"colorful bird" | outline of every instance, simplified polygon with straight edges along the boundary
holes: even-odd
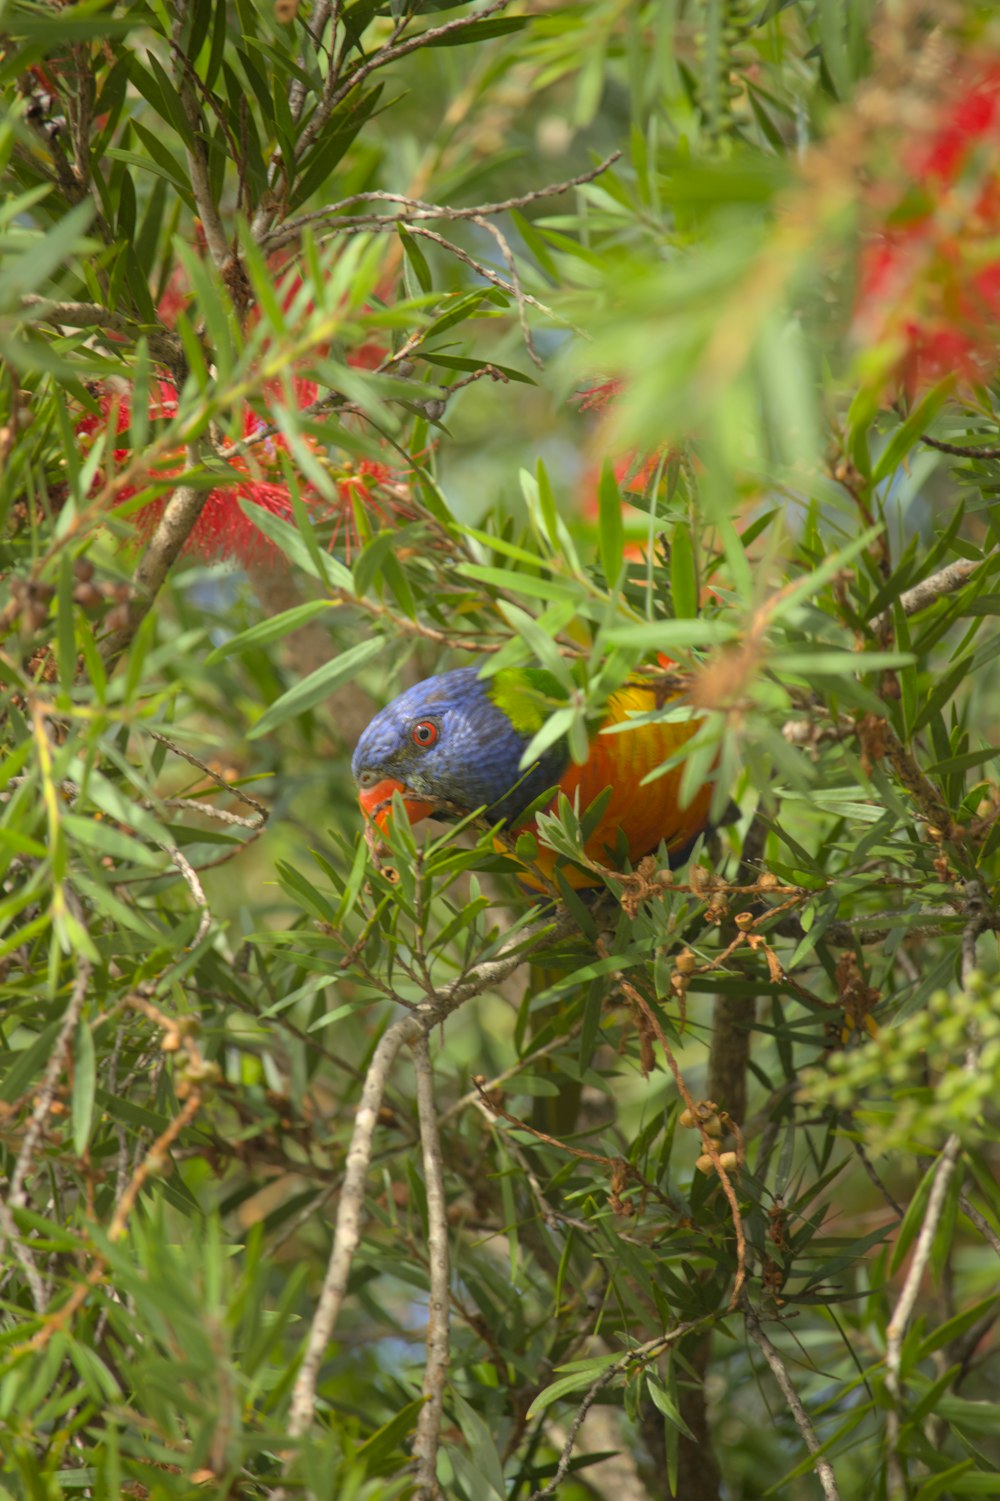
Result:
[[[387,825],[393,794],[398,791],[412,823],[431,815],[460,816],[484,808],[484,817],[516,833],[534,828],[531,805],[549,789],[565,793],[582,814],[605,789],[611,789],[607,804],[584,846],[589,859],[618,869],[625,855],[633,864],[663,843],[674,853],[684,850],[708,826],[712,785],[703,786],[685,808],[679,805],[681,766],[643,786],[644,779],[698,731],[699,719],[645,723],[620,734],[593,733],[586,763],[573,765],[565,738],[550,747],[525,771],[519,765],[531,739],[566,698],[554,676],[542,669],[507,669],[481,680],[475,668],[462,668],[425,679],[400,695],[377,714],[360,737],[351,763],[362,810],[380,829]],[[611,695],[602,728],[651,711],[663,702],[651,685],[633,681]],[[534,865],[548,878],[560,858],[551,850],[541,846]],[[566,877],[576,887],[594,883],[585,871],[567,866]]]

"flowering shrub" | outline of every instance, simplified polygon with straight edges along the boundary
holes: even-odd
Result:
[[[903,188],[882,192],[877,199],[880,227],[863,252],[854,332],[862,347],[879,345],[888,363],[887,383],[910,396],[953,373],[965,385],[982,382],[994,368],[1000,320],[1000,161],[1000,62],[992,62],[972,74],[961,72],[934,112],[927,130],[903,152]]]
[[[207,559],[230,558],[244,564],[276,550],[238,503],[245,498],[273,515],[289,521],[293,514],[289,488],[281,473],[279,454],[287,449],[287,441],[279,434],[268,433],[265,421],[247,405],[243,412],[242,432],[249,445],[229,455],[234,481],[212,488],[189,537],[187,548]],[[131,399],[128,392],[116,393],[104,386],[98,394],[99,411],[86,413],[78,422],[75,430],[85,452],[91,447],[94,437],[113,423],[116,434],[128,430],[131,420]],[[178,413],[177,389],[167,377],[155,381],[149,397],[149,416],[152,421],[170,420]],[[152,500],[138,512],[138,527],[145,535],[162,515],[164,498]],[[318,388],[313,382],[296,378],[294,385],[299,408],[306,408],[316,399]],[[157,467],[157,476],[168,477],[184,471],[184,456],[179,451],[176,462]],[[127,501],[143,487],[143,479],[118,491],[118,502]],[[115,448],[112,462],[120,466],[132,459],[131,449]],[[312,487],[303,486],[303,499],[311,505],[318,499]]]

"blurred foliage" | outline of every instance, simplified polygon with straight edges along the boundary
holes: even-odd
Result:
[[[810,1421],[842,1494],[938,1499],[999,1489],[996,891],[1000,874],[997,320],[993,292],[1000,38],[980,6],[724,0],[270,3],[0,3],[0,859],[1,1441],[3,1496],[388,1498],[415,1494],[414,1436],[441,1391],[440,1494],[472,1501],[540,1496],[813,1497]],[[349,754],[369,715],[405,682],[464,663],[548,667],[566,695],[543,732],[584,751],[609,695],[636,671],[666,677],[702,721],[683,753],[685,794],[713,779],[717,816],[734,797],[741,817],[698,844],[687,867],[595,872],[599,902],[562,887],[564,916],[521,887],[489,830],[396,826],[381,855],[362,838]],[[443,1388],[424,1351],[438,1212],[410,1052],[401,1052],[376,1091],[381,1047],[399,1018],[449,1014],[429,1033],[444,1167],[451,1333]],[[340,1319],[301,1404],[363,1089],[375,1133]],[[587,815],[565,803],[540,822],[539,838],[580,864]]]

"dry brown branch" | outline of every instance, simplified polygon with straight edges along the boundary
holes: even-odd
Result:
[[[810,1454],[814,1457],[814,1470],[821,1484],[826,1501],[841,1501],[833,1469],[828,1460],[819,1453],[821,1446],[809,1417],[788,1375],[778,1351],[761,1328],[756,1312],[748,1304],[744,1311],[745,1324],[748,1334],[762,1352],[788,1405]]]
[[[102,657],[110,664],[114,664],[131,643],[137,630],[148,613],[172,566],[179,556],[206,503],[209,489],[180,485],[173,490],[135,572],[135,596],[129,604],[127,623],[106,637],[101,644]],[[198,460],[195,448],[188,447],[187,460],[189,467],[196,467]]]
[[[901,1370],[902,1344],[924,1278],[934,1239],[945,1205],[947,1190],[960,1154],[961,1138],[954,1132],[947,1139],[938,1160],[921,1226],[904,1283],[886,1331],[886,1387],[894,1402],[886,1414],[888,1493],[891,1498],[905,1498],[908,1490],[899,1451],[902,1392]]]
[[[264,243],[270,248],[278,248],[295,239],[303,227],[310,223],[344,214],[345,209],[366,203],[379,202],[399,204],[401,213],[379,216],[367,215],[344,221],[346,227],[368,227],[373,219],[386,225],[402,223],[408,227],[418,220],[474,221],[499,215],[563,193],[591,182],[608,170],[621,156],[621,151],[614,151],[594,168],[571,178],[507,199],[469,207],[454,207],[436,204],[381,190],[373,190],[352,195],[338,202],[288,221],[265,236]]]
[[[341,82],[340,78],[343,56],[335,63],[331,60],[326,84],[316,111],[297,138],[295,159],[300,160],[339,104],[373,72],[449,34],[465,29],[503,10],[510,4],[510,0],[492,0],[487,4],[470,13],[402,40],[400,36],[410,18],[405,14],[395,26],[388,41],[355,66]],[[274,248],[275,242],[267,235],[278,206],[275,190],[285,168],[277,153],[272,161],[268,179],[270,191],[264,195],[252,222],[251,233],[256,243]]]
[[[980,567],[984,567],[995,559],[995,553],[976,560],[958,559],[904,592],[896,603],[905,615],[910,616],[926,608],[936,600],[961,588]],[[887,610],[872,618],[869,624],[876,631],[892,624],[892,610]]]
[[[936,1165],[922,1221],[905,1279],[886,1331],[886,1387],[893,1400],[887,1414],[887,1473],[889,1498],[904,1498],[909,1492],[899,1448],[901,1425],[902,1384],[901,1371],[903,1341],[924,1279],[934,1240],[945,1206],[948,1189],[960,1156],[962,1144],[960,1134],[952,1131],[944,1144]],[[967,985],[976,965],[976,942],[983,929],[982,895],[976,882],[967,886],[967,901],[971,914],[963,934],[961,972],[962,983]],[[977,1040],[971,1037],[966,1050],[964,1068],[967,1074],[975,1074],[979,1055]]]
[[[211,925],[212,916],[204,890],[196,871],[180,850],[174,845],[163,843],[161,847],[182,877],[201,913],[198,929],[188,948],[195,948],[203,939]]]
[[[991,1247],[996,1255],[1000,1257],[1000,1235],[981,1212],[968,1198],[965,1194],[960,1194],[958,1198],[958,1206],[961,1211],[972,1223]]]
[[[322,1358],[332,1336],[347,1287],[349,1272],[360,1240],[365,1187],[379,1111],[391,1068],[402,1047],[416,1043],[463,1003],[503,980],[543,949],[558,941],[572,925],[567,915],[540,924],[520,935],[511,947],[428,998],[416,1011],[401,1018],[388,1027],[375,1049],[362,1089],[348,1152],[329,1262],[291,1398],[288,1432],[291,1439],[301,1438],[311,1423],[315,1407],[316,1382]]]
[[[411,1043],[414,1063],[428,1222],[427,1248],[429,1269],[428,1323],[426,1343],[427,1353],[422,1389],[425,1402],[420,1412],[413,1444],[413,1453],[417,1463],[417,1481],[415,1495],[418,1501],[437,1501],[440,1491],[436,1478],[437,1456],[446,1382],[449,1368],[449,1298],[450,1284],[444,1171],[438,1127],[433,1074],[426,1032]]]
[[[336,1323],[346,1289],[351,1266],[360,1240],[365,1185],[378,1115],[391,1067],[403,1046],[417,1042],[425,1032],[417,1018],[407,1015],[391,1025],[379,1040],[367,1073],[358,1106],[337,1213],[333,1244],[324,1280],[292,1394],[288,1426],[290,1439],[302,1437],[313,1419],[318,1372]]]

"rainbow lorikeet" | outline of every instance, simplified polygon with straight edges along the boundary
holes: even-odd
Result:
[[[365,728],[354,753],[352,767],[363,812],[383,829],[389,816],[393,792],[399,792],[412,823],[436,813],[454,816],[485,808],[484,816],[516,833],[533,828],[528,809],[549,789],[563,792],[584,811],[609,786],[611,795],[584,848],[589,858],[615,867],[624,852],[633,864],[664,842],[669,850],[682,851],[708,826],[712,786],[702,787],[686,807],[679,807],[680,766],[644,786],[643,779],[697,731],[699,720],[648,723],[615,735],[592,734],[589,756],[583,765],[573,764],[565,738],[549,747],[527,771],[519,767],[524,751],[551,711],[566,700],[557,680],[544,669],[507,669],[481,680],[474,668],[461,668],[423,680],[391,701]],[[610,696],[604,726],[653,710],[659,702],[653,686],[632,681]],[[548,877],[560,857],[543,846],[534,865]],[[565,873],[573,886],[592,883],[584,871],[568,867]]]

